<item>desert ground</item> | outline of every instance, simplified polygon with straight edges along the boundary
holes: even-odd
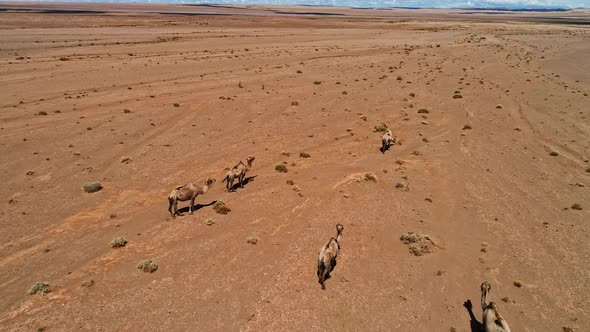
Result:
[[[373,330],[396,331],[478,331],[481,321],[480,284],[487,280],[492,286],[490,296],[514,331],[590,331],[590,60],[590,12],[581,10],[557,13],[470,13],[466,11],[356,10],[342,8],[0,3],[0,205],[0,331],[157,331],[290,331]],[[184,216],[170,217],[167,196],[175,187],[191,182],[200,185],[209,177],[217,179],[206,194],[197,197],[195,214],[188,214],[188,202],[179,203]],[[318,252],[335,233],[337,222],[345,226],[337,265],[322,291],[316,275]],[[228,169],[252,154],[256,157],[244,187],[228,193],[222,180]],[[413,252],[399,238],[410,231],[430,236],[424,252]],[[398,141],[384,155],[379,151],[382,132],[374,131],[386,123]],[[136,265],[145,258],[159,265],[154,273],[141,272]],[[49,293],[28,294],[34,282],[47,283]],[[98,180],[104,188],[88,194],[80,186]],[[231,211],[217,214],[212,205],[221,199]],[[109,242],[120,235],[128,241],[124,247],[112,248]],[[284,165],[288,172],[275,171],[276,165]],[[472,317],[464,303],[472,302]]]

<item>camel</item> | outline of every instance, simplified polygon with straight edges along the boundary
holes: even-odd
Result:
[[[243,183],[246,173],[252,166],[253,161],[255,160],[255,156],[250,156],[246,158],[247,166],[241,161],[235,166],[227,172],[226,177],[221,181],[228,181],[226,186],[228,191],[232,191],[234,180],[237,177],[241,188],[243,188]]]
[[[331,277],[330,274],[336,266],[336,259],[338,255],[340,248],[340,242],[342,234],[343,229],[343,225],[337,223],[336,227],[337,231],[336,238],[332,237],[321,249],[319,256],[317,274],[322,290],[325,290],[325,286],[324,282]]]
[[[192,183],[189,183],[183,186],[176,187],[170,194],[168,197],[169,205],[168,209],[173,218],[177,215],[183,216],[178,212],[177,205],[178,201],[185,201],[190,200],[191,202],[189,206],[189,214],[193,214],[193,208],[196,197],[200,195],[204,195],[208,191],[210,187],[216,180],[209,177],[204,183],[202,187],[200,187]],[[175,208],[173,213],[172,208]]]
[[[491,301],[488,305],[486,302],[486,297],[491,289],[491,285],[486,281],[481,284],[481,302],[483,314],[482,325],[483,323],[484,332],[511,332],[511,331],[507,323],[502,316],[498,313],[497,309],[497,305]]]
[[[383,134],[382,139],[382,146],[380,149],[380,151],[384,154],[390,147],[390,146],[394,145],[396,140],[393,136],[391,130],[388,130],[387,132]]]

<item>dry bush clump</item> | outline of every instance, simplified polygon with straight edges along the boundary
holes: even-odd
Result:
[[[42,282],[35,282],[28,291],[29,295],[33,295],[39,292],[45,294],[50,292],[49,287],[48,289],[49,284]]]
[[[387,124],[383,123],[380,124],[375,126],[374,127],[374,132],[384,132],[388,130],[388,128]]]
[[[102,189],[103,188],[100,182],[87,182],[82,185],[82,188],[85,192],[90,193],[96,192]]]
[[[219,214],[227,214],[232,211],[231,210],[223,201],[219,200],[215,202],[215,203],[213,206],[214,211]]]
[[[427,109],[424,108],[420,109],[419,108],[418,113],[426,114],[428,114],[431,112]]]
[[[410,232],[402,235],[400,239],[404,244],[408,245],[409,250],[412,255],[417,256],[421,256],[428,253],[432,253],[432,248],[434,244],[433,240],[427,235],[423,235],[418,233]]]
[[[472,128],[472,126],[468,124],[464,125],[462,129],[465,130],[471,130]]]
[[[131,110],[130,110],[126,108],[122,110],[124,111],[122,112],[127,113],[131,113]]]
[[[258,240],[257,239],[255,236],[251,236],[247,239],[247,243],[254,245],[256,245]]]
[[[583,209],[581,205],[579,203],[575,203],[570,207],[574,210],[581,210]]]
[[[211,218],[209,218],[205,220],[205,224],[208,226],[211,226],[215,224],[214,220]]]
[[[139,261],[137,265],[137,269],[139,269],[145,272],[153,273],[154,272],[158,269],[158,265],[154,262],[150,260],[146,259]]]
[[[280,173],[284,173],[288,172],[287,166],[283,164],[279,164],[275,166],[275,170]]]
[[[48,115],[48,113],[44,111],[40,111],[39,113],[38,111],[38,115],[44,115],[42,116],[47,115]]]
[[[124,237],[116,237],[111,240],[110,245],[113,249],[114,248],[124,247],[128,242]]]

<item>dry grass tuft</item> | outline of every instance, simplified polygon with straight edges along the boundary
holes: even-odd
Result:
[[[103,188],[101,184],[98,182],[88,182],[84,184],[83,183],[82,188],[85,192],[90,193],[96,192],[102,189]]]
[[[256,245],[258,240],[257,239],[255,236],[251,236],[247,239],[247,243],[254,245]]]
[[[139,261],[137,265],[137,269],[139,269],[145,272],[153,273],[154,272],[158,269],[158,265],[150,260],[146,259]]]

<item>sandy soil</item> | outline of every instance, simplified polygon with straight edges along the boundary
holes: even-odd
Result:
[[[4,331],[146,330],[297,330],[476,331],[481,315],[479,284],[486,279],[492,284],[491,296],[514,331],[590,330],[590,224],[590,82],[590,35],[586,25],[504,21],[496,15],[463,15],[433,11],[436,18],[390,11],[390,17],[369,19],[367,11],[338,9],[343,15],[281,15],[260,7],[261,15],[162,15],[160,11],[183,11],[186,6],[139,6],[110,13],[60,13],[16,11],[12,4],[1,4],[0,25],[0,182],[0,329]],[[201,183],[209,176],[219,180],[206,195],[197,198],[197,212],[172,219],[168,213],[166,196],[174,187],[192,181]],[[335,232],[336,222],[344,225],[341,254],[326,290],[322,292],[315,276],[318,250]],[[257,156],[245,187],[229,194],[221,182],[226,169],[249,155]],[[429,255],[413,256],[399,237],[408,231],[428,234],[437,245]],[[384,121],[400,142],[384,154],[379,153],[381,135],[372,129]],[[153,274],[135,269],[140,259],[151,259],[160,266]],[[27,290],[36,281],[48,282],[51,293],[30,295]],[[88,195],[79,188],[87,181],[100,181],[105,189]],[[232,211],[226,215],[216,214],[210,203],[222,199]],[[129,240],[124,248],[112,249],[108,243],[118,235]],[[228,14],[225,8],[191,8],[193,12]],[[377,182],[356,180],[370,171],[378,177]],[[462,304],[473,301],[473,320]],[[289,172],[277,173],[274,166],[285,163]],[[246,241],[253,235],[259,240],[254,246]]]

